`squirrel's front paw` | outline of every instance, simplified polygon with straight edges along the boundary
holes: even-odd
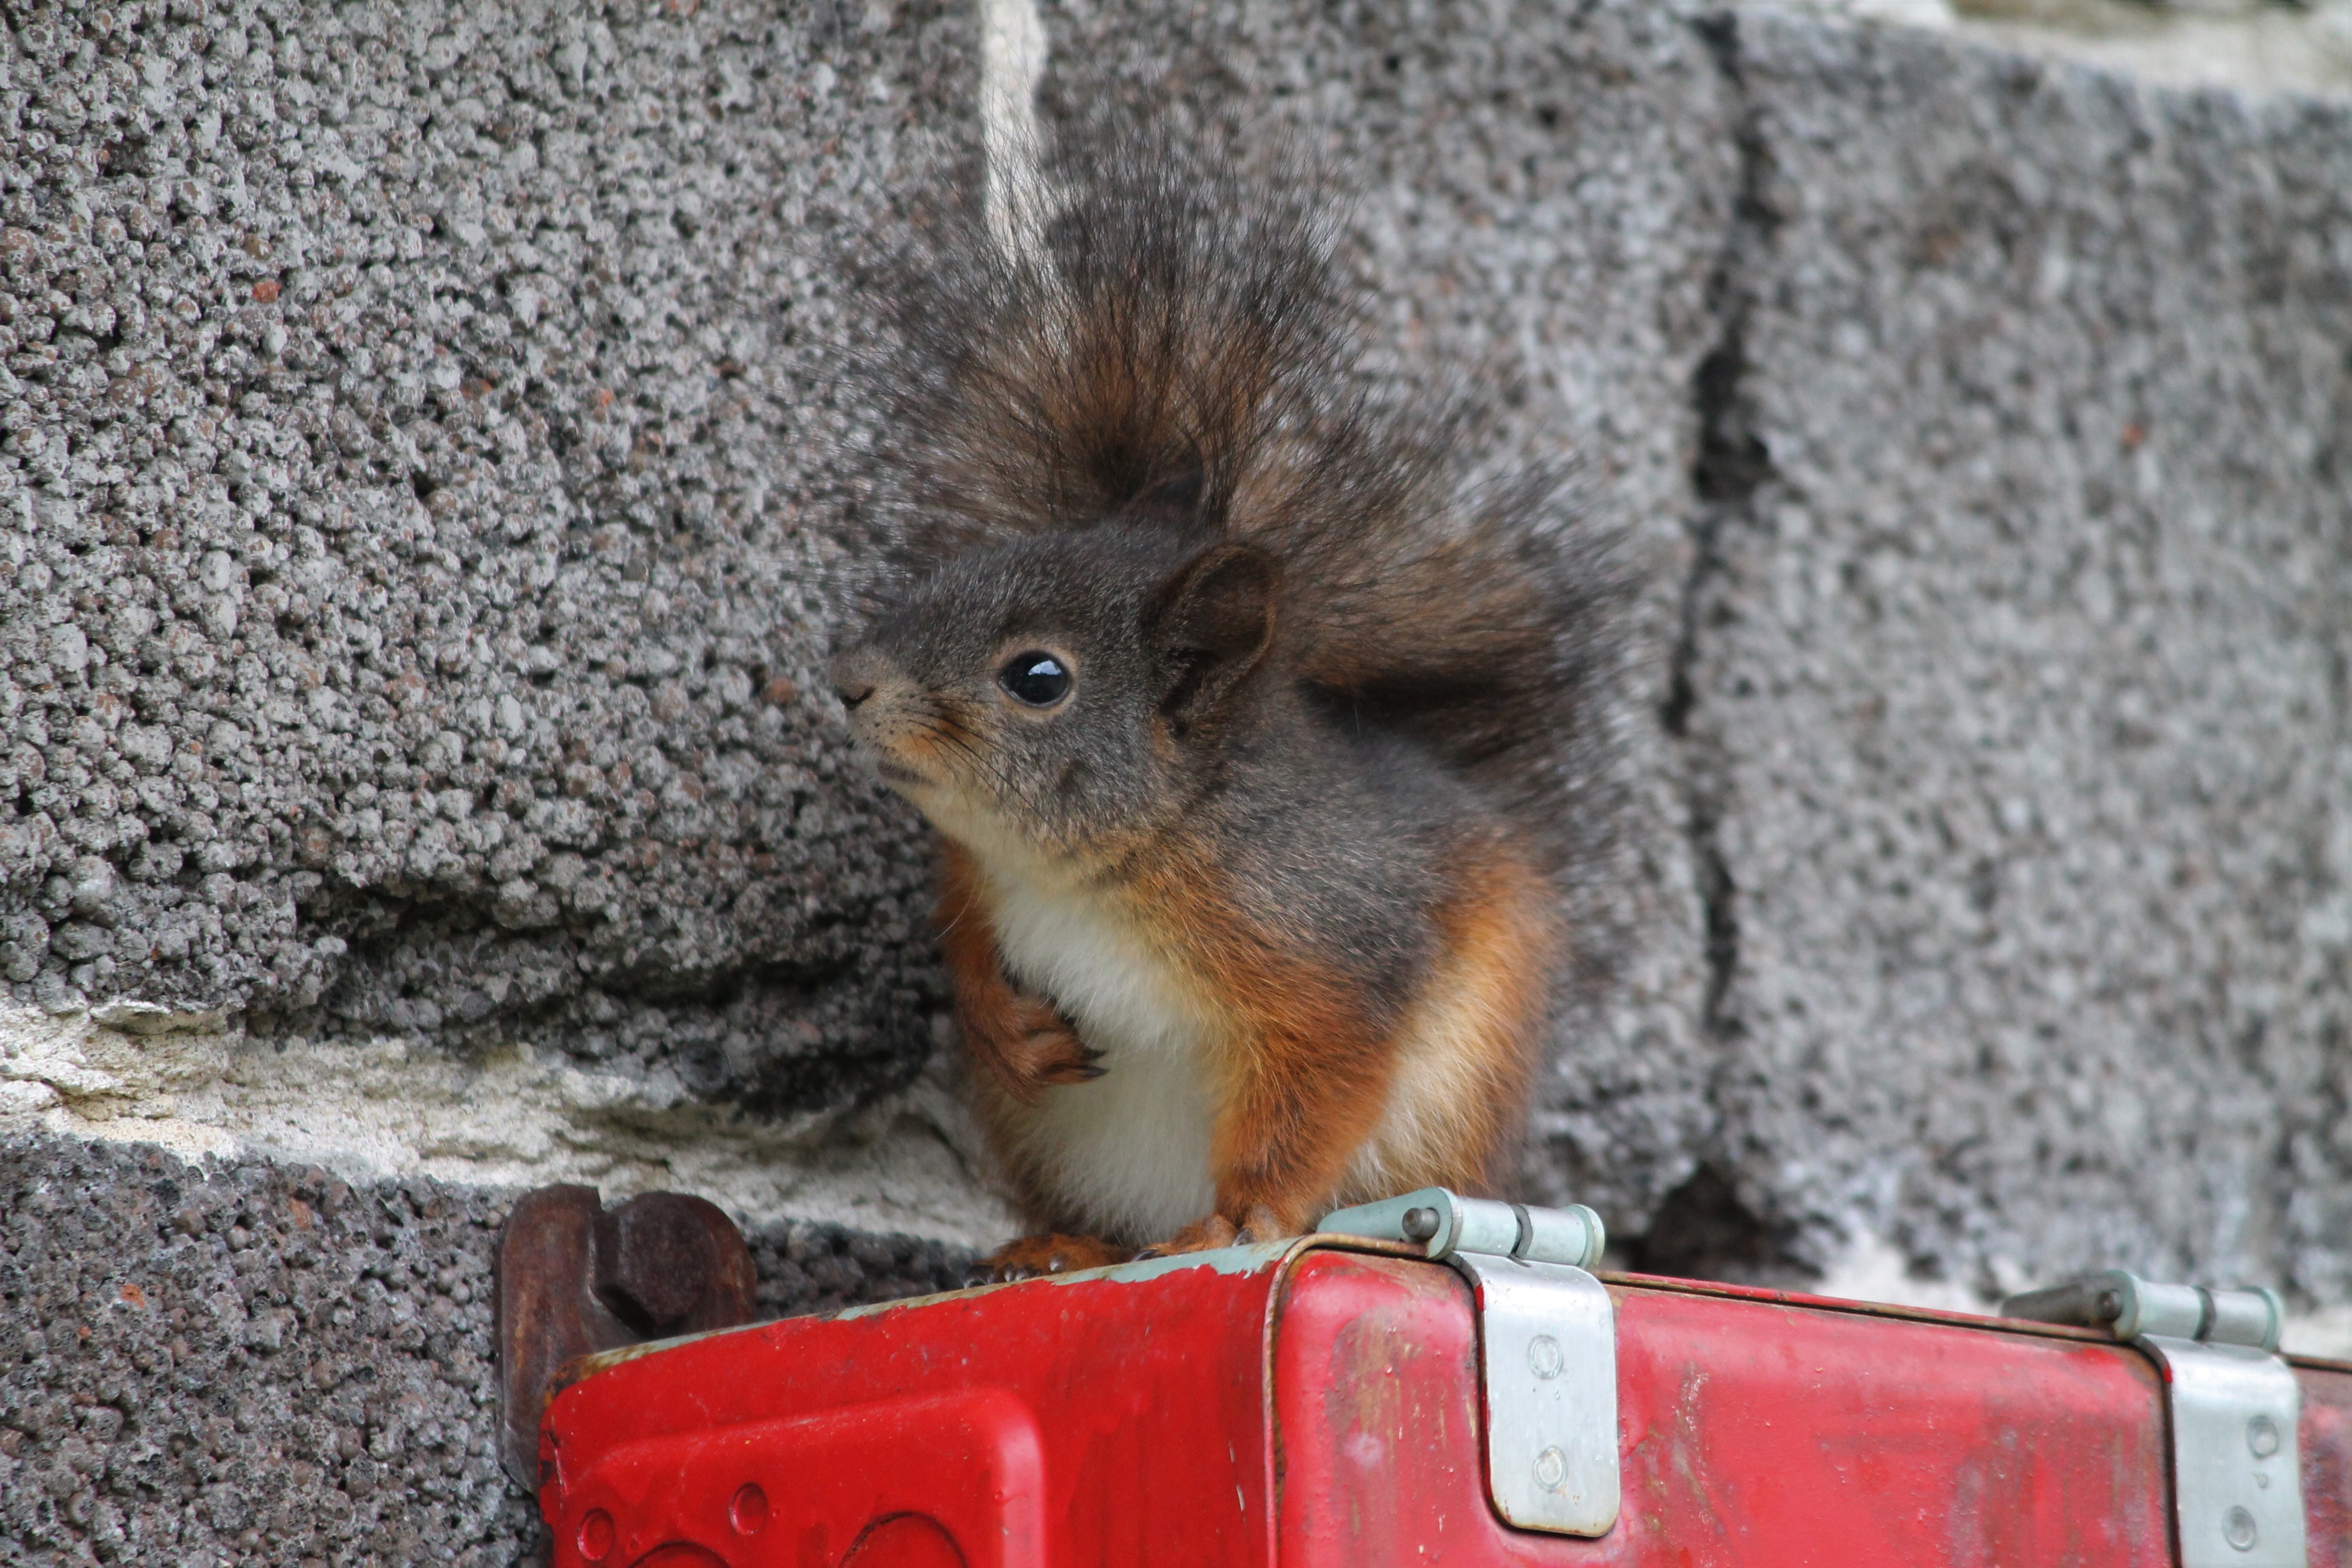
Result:
[[[1038,997],[1020,995],[1012,1009],[1013,1042],[1003,1054],[1009,1088],[1026,1100],[1045,1087],[1081,1083],[1101,1077],[1106,1069],[1097,1065],[1101,1053],[1084,1044],[1052,1003]]]
[[[980,1264],[975,1283],[1001,1282],[1031,1279],[1123,1263],[1135,1256],[1131,1248],[1118,1247],[1097,1238],[1051,1234],[1018,1239],[1004,1245]]]

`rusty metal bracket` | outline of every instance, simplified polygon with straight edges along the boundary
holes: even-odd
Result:
[[[706,1200],[677,1193],[641,1194],[607,1213],[594,1187],[562,1184],[532,1190],[517,1201],[499,1236],[496,1258],[498,1369],[501,1404],[501,1460],[517,1483],[535,1491],[541,1484],[539,1426],[552,1384],[562,1366],[583,1355],[661,1338],[741,1325],[751,1321],[756,1279],[748,1246],[728,1215]]]

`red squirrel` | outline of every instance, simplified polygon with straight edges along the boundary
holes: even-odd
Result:
[[[1446,398],[1412,397],[1367,375],[1363,303],[1341,279],[1320,184],[1294,167],[1257,175],[1145,132],[1070,134],[1048,161],[1038,250],[1011,255],[950,199],[892,272],[885,347],[871,363],[887,413],[873,459],[900,568],[832,674],[861,749],[939,834],[939,936],[983,1122],[1034,1232],[988,1260],[1001,1279],[1301,1233],[1330,1208],[1436,1184],[1482,1193],[1508,1179],[1562,964],[1576,955],[1560,889],[1593,831],[1583,791],[1601,763],[1617,594],[1606,547],[1542,468],[1473,485],[1456,478],[1471,420]]]

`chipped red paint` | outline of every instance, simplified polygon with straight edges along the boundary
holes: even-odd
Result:
[[[1623,1514],[1598,1542],[1535,1535],[1505,1527],[1486,1504],[1472,1299],[1455,1273],[1377,1246],[1303,1244],[1180,1259],[739,1331],[606,1362],[552,1402],[545,1426],[551,1477],[541,1495],[562,1568],[970,1568],[1096,1564],[1485,1565],[2077,1564],[2152,1568],[2171,1562],[2162,1389],[2139,1353],[2083,1331],[1627,1276],[1605,1276],[1617,1306]],[[2305,1366],[2302,1436],[2314,1568],[2352,1568],[2352,1373]]]

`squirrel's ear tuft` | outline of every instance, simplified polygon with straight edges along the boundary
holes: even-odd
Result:
[[[1162,584],[1147,609],[1147,626],[1166,677],[1161,710],[1181,728],[1211,715],[1264,658],[1273,640],[1280,569],[1275,556],[1253,545],[1228,542],[1205,550]]]

